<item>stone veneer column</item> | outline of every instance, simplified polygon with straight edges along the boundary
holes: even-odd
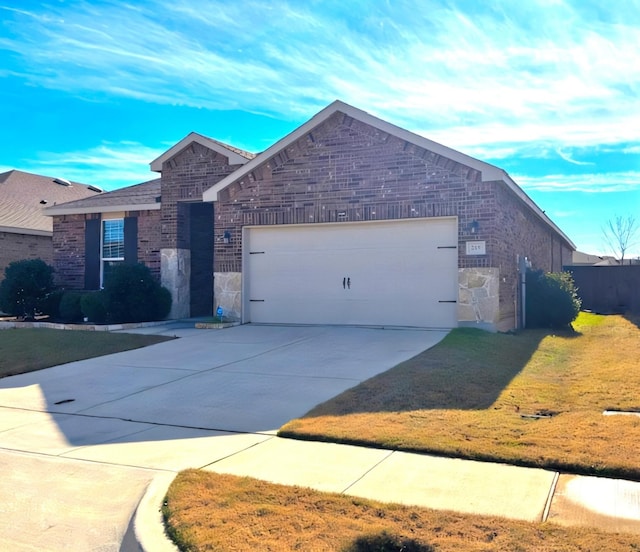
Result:
[[[161,284],[170,291],[173,299],[171,311],[169,315],[170,319],[188,318],[190,315],[190,263],[191,252],[187,249],[173,249],[163,248],[161,251]]]
[[[225,316],[233,320],[241,320],[242,316],[242,273],[238,272],[214,272],[214,314],[218,307],[222,307]]]
[[[459,273],[458,320],[460,326],[476,326],[486,329],[496,331],[499,320],[499,268],[461,268]]]

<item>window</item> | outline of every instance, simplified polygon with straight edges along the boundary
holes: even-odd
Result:
[[[101,287],[107,278],[111,268],[117,263],[125,261],[124,224],[124,219],[110,219],[102,221],[101,259]]]
[[[114,214],[110,213],[99,218],[93,216],[85,221],[85,264],[84,285],[86,290],[96,290],[101,288],[110,270],[115,264],[124,262],[134,264],[138,262],[137,249],[137,217],[128,217],[123,213]]]

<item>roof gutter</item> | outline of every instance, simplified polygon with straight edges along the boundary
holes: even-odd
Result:
[[[5,226],[0,226],[0,232],[16,234],[29,235],[39,236],[52,237],[53,233],[52,231],[15,227]]]

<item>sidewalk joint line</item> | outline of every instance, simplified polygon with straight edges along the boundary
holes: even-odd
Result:
[[[554,476],[546,501],[545,506],[543,510],[541,522],[546,522],[548,518],[550,511],[551,505],[554,497],[558,482],[559,478],[559,472],[555,472]]]
[[[269,438],[260,441],[252,444],[240,450],[231,453],[226,456],[217,459],[202,466],[196,469],[203,470],[220,462],[227,459],[249,450],[253,448],[263,444],[277,437],[276,435],[270,435]],[[261,435],[267,435],[266,433]]]
[[[359,482],[381,464],[384,462],[392,455],[398,451],[392,450],[381,459],[368,469],[359,477],[351,483],[344,489],[341,492],[341,494],[345,494],[349,489]]]

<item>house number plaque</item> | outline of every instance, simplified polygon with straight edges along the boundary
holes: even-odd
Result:
[[[473,241],[471,242],[466,242],[466,255],[472,256],[475,255],[486,255],[486,241]]]

